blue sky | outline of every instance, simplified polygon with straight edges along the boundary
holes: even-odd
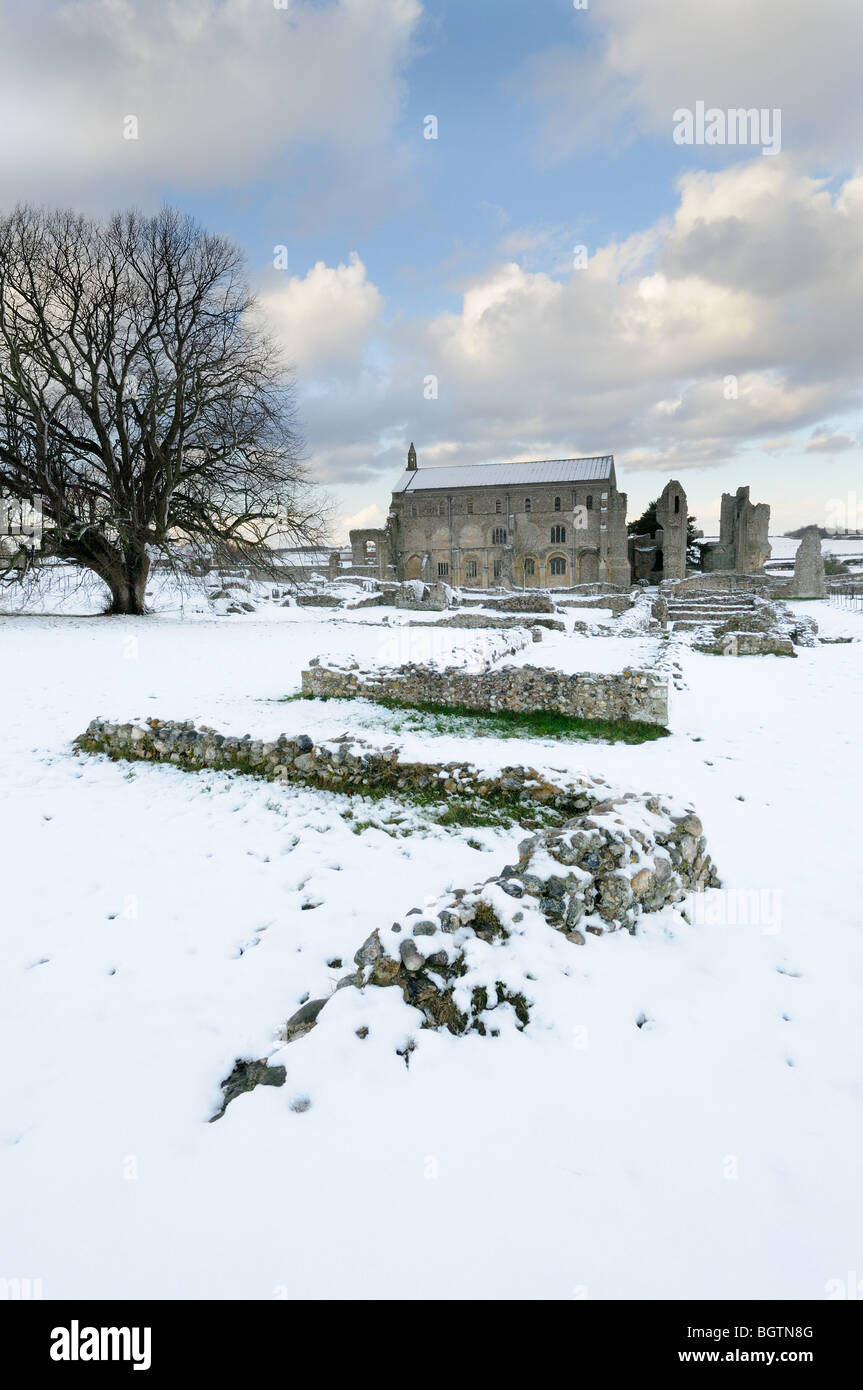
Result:
[[[863,185],[858,172],[863,116],[857,61],[863,39],[863,11],[856,0],[605,0],[577,9],[569,1],[292,0],[285,9],[268,0],[10,0],[0,17],[0,187],[5,205],[22,198],[100,213],[117,205],[175,203],[243,244],[261,304],[296,371],[310,466],[333,493],[340,529],[381,519],[410,438],[428,464],[613,451],[634,512],[677,475],[708,529],[718,515],[720,493],[746,482],[773,507],[777,529],[823,517],[860,479]],[[781,112],[782,152],[766,157],[757,145],[677,145],[673,114],[699,101],[718,109],[749,107]],[[141,127],[135,142],[120,138],[120,121],[133,112]],[[277,245],[288,247],[288,270],[272,266]],[[438,122],[438,139],[423,138],[428,115]],[[587,265],[573,264],[578,245],[587,247]]]
[[[320,187],[326,152],[295,147],[290,157],[300,160],[301,184],[299,190],[288,176],[263,180],[242,190],[218,190],[195,197],[195,209],[207,223],[225,229],[248,247],[252,267],[264,271],[270,266],[273,243],[289,244],[292,268],[303,275],[318,259],[333,265],[358,250],[372,278],[400,312],[429,313],[458,308],[460,276],[483,270],[492,248],[516,229],[532,229],[549,237],[548,244],[521,254],[533,268],[558,269],[575,244],[594,246],[655,222],[675,206],[674,179],[688,161],[664,138],[617,143],[613,149],[585,146],[579,154],[562,162],[543,153],[534,102],[524,74],[531,58],[558,44],[587,57],[591,40],[584,13],[565,0],[534,6],[515,0],[469,0],[469,4],[438,3],[426,8],[416,28],[411,60],[404,66],[404,98],[393,126],[392,144],[407,162],[390,198],[372,207],[339,208],[336,216],[325,213]],[[188,202],[188,190],[167,184],[162,192],[169,201]],[[423,138],[424,120],[429,113],[438,117],[438,139]]]

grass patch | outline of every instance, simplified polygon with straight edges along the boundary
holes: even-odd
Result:
[[[352,828],[357,835],[370,828],[382,830],[394,838],[410,836],[419,825],[405,814],[407,807],[419,811],[419,821],[448,828],[476,827],[507,828],[518,825],[530,830],[561,823],[573,812],[565,805],[552,806],[510,791],[491,790],[481,795],[468,791],[451,793],[436,784],[425,788],[364,785],[360,788],[347,786],[323,786],[312,780],[283,784],[287,787],[347,798],[349,805],[341,814],[343,819],[353,822]],[[187,763],[172,764],[165,758],[136,755],[128,749],[119,749],[98,739],[81,736],[74,743],[76,751],[105,756],[114,762],[145,762],[151,766],[166,766],[199,776],[205,771],[233,777],[249,776],[261,781],[260,767],[239,757],[226,766],[206,768]],[[371,809],[380,802],[391,803],[380,818],[357,819],[356,808]],[[277,808],[278,804],[268,800],[268,807]]]
[[[620,721],[578,718],[550,711],[483,711],[461,706],[451,707],[428,703],[408,704],[391,699],[370,700],[358,696],[367,704],[398,713],[400,717],[394,724],[395,733],[402,730],[465,737],[529,738],[587,742],[639,744],[667,737],[669,732],[665,727],[642,721]],[[300,693],[284,698],[289,702],[302,701],[307,698]],[[320,700],[351,698],[320,696]]]
[[[397,790],[391,788],[363,786],[361,793],[337,792],[333,789],[335,795],[348,794],[355,804],[372,806],[378,802],[400,802],[417,809],[420,822],[447,828],[510,828],[516,824],[530,830],[559,825],[575,812],[566,807],[553,807],[509,792],[480,795],[442,793],[437,789],[420,790],[408,787]],[[355,834],[370,828],[382,830],[396,838],[411,835],[418,824],[404,824],[402,817],[387,815],[379,819],[357,818],[355,810],[350,808],[341,815],[351,823]]]

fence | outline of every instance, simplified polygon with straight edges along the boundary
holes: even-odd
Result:
[[[863,581],[859,580],[830,585],[829,600],[832,605],[844,609],[863,613]]]

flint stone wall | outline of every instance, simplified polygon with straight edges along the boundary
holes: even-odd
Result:
[[[793,643],[790,638],[768,633],[740,630],[728,630],[703,642],[697,641],[693,644],[696,650],[712,654],[731,656],[775,655],[779,656],[796,657]]]
[[[343,600],[338,596],[332,594],[322,593],[315,593],[311,594],[297,594],[295,601],[297,606],[304,607],[323,607],[332,608],[341,606]]]
[[[523,617],[500,614],[494,615],[477,612],[460,612],[442,619],[408,619],[406,625],[412,627],[420,627],[464,629],[485,629],[506,630],[528,626],[532,629],[542,629],[565,632],[566,624],[560,619],[531,614],[527,625]]]
[[[560,600],[556,606],[558,611],[574,608],[597,609],[609,609],[615,619],[631,608],[633,602],[631,593],[609,593],[599,597],[590,596],[583,598]]]
[[[555,603],[548,593],[531,591],[507,597],[467,597],[461,596],[458,605],[461,609],[479,607],[496,612],[513,614],[536,613],[550,614],[556,611]]]
[[[239,772],[282,783],[294,782],[328,790],[359,794],[377,790],[403,794],[440,792],[441,801],[452,795],[478,797],[512,807],[528,802],[570,815],[589,810],[599,798],[593,782],[578,778],[561,785],[550,783],[531,767],[511,766],[493,774],[481,773],[472,764],[453,762],[445,764],[400,762],[397,747],[374,748],[346,737],[315,745],[307,734],[268,740],[226,736],[207,726],[196,727],[192,721],[175,722],[149,718],[143,723],[117,723],[95,718],[74,744],[79,751],[120,759],[170,763],[191,771],[210,769]]]
[[[700,572],[689,575],[686,579],[674,581],[664,581],[660,587],[661,594],[670,599],[677,596],[685,596],[694,591],[713,591],[720,593],[748,592],[754,594],[770,596],[773,586],[769,577],[762,575],[753,575],[727,570],[726,571]]]
[[[498,668],[479,674],[449,668],[439,671],[413,664],[385,670],[335,669],[316,665],[314,659],[302,674],[302,694],[312,698],[331,697],[391,700],[408,705],[432,704],[485,711],[554,712],[577,718],[641,722],[668,726],[668,679],[654,671],[630,669],[610,674],[589,673],[567,674],[552,669],[527,666]]]

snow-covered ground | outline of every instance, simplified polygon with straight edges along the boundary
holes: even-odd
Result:
[[[828,536],[822,539],[822,553],[832,554],[841,559],[860,557],[863,553],[863,538],[858,538],[839,536]],[[800,543],[798,538],[771,535],[769,538],[771,547],[771,559],[776,560],[788,560],[793,561]]]
[[[646,668],[656,664],[662,643],[658,637],[645,635],[626,637],[599,637],[580,634],[548,632],[540,647],[528,647],[502,661],[501,665],[526,665],[554,667],[570,674],[581,672],[613,673],[627,667]]]
[[[863,1263],[863,1191],[859,1180],[863,1038],[863,865],[857,809],[863,769],[856,715],[863,692],[863,641],[799,650],[797,658],[718,658],[675,647],[683,673],[672,690],[670,738],[633,747],[398,733],[406,757],[466,757],[489,768],[521,761],[568,778],[584,769],[626,790],[663,792],[695,804],[726,889],[711,896],[710,920],[672,930],[659,915],[640,929],[572,945],[552,931],[523,987],[536,1006],[527,1031],[458,1038],[422,1030],[396,990],[341,991],[314,1032],[282,1051],[288,1083],[243,1095],[209,1125],[235,1058],[274,1055],[278,1029],[305,997],[329,993],[365,937],[447,889],[481,882],[513,859],[523,831],[441,829],[402,811],[400,825],[356,832],[343,796],[73,755],[69,743],[94,716],[191,718],[234,733],[336,735],[359,728],[368,740],[392,741],[395,715],[341,702],[281,703],[312,655],[391,643],[385,610],[280,609],[220,620],[188,603],[147,619],[21,616],[0,619],[2,911],[0,915],[0,1277],[41,1278],[45,1297],[816,1297]],[[828,635],[863,634],[863,617],[801,603]],[[540,660],[568,642],[600,651],[642,640],[548,636],[522,659]],[[409,1068],[395,1050],[416,1041]],[[483,634],[447,630],[446,642]]]

